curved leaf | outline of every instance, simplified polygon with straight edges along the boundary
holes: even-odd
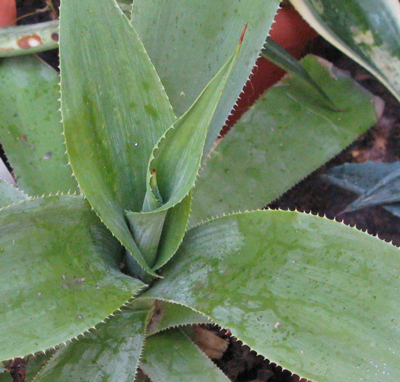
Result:
[[[349,205],[346,209],[348,211],[354,211],[363,208],[371,206],[376,205],[387,203],[400,202],[400,169],[398,169],[393,171],[389,174],[383,177],[376,185],[365,191],[362,195]]]
[[[61,347],[47,365],[39,372],[34,382],[69,382],[73,381],[88,382],[130,382],[134,380],[145,337],[146,324],[149,313],[149,308],[139,306],[134,302],[111,317],[83,337],[66,345]]]
[[[76,336],[94,326],[122,305],[142,288],[143,283],[119,272],[120,245],[99,220],[86,201],[79,197],[67,195],[48,197],[25,201],[0,210],[0,256],[2,267],[0,279],[0,292],[2,296],[0,303],[0,359],[8,359],[25,355],[49,348]]]
[[[333,111],[335,111],[335,106],[327,94],[304,68],[292,55],[272,39],[273,38],[268,37],[261,52],[261,55],[289,73],[293,74],[304,80],[304,85],[309,86],[311,91],[316,91],[319,95],[319,102],[320,106],[324,106]]]
[[[191,224],[222,214],[245,209],[261,208],[275,199],[321,165],[345,148],[359,135],[375,123],[374,102],[373,97],[353,81],[350,77],[320,58],[309,56],[301,62],[306,69],[329,96],[340,111],[335,112],[319,105],[305,89],[301,81],[295,76],[290,76],[282,83],[268,90],[242,118],[217,147],[212,154],[197,182],[194,191]]]
[[[45,351],[37,354],[26,357],[27,361],[26,367],[25,382],[33,382],[36,376],[41,370],[50,360],[56,352],[56,348]]]
[[[165,87],[175,112],[180,116],[184,114],[234,50],[243,27],[248,23],[248,30],[244,39],[242,48],[232,73],[231,78],[226,87],[210,127],[204,152],[208,154],[251,72],[265,40],[280,2],[279,0],[254,0],[250,1],[232,0],[223,0],[208,2],[201,0],[188,1],[184,0],[134,0],[132,22],[144,43]]]
[[[160,140],[153,152],[153,157],[149,162],[147,185],[147,194],[153,193],[151,186],[151,170],[156,171],[158,188],[164,203],[158,210],[164,210],[172,207],[181,201],[192,190],[201,165],[201,160],[209,127],[220,98],[229,78],[241,46],[247,26],[242,33],[239,43],[234,52],[209,83],[186,113],[179,118]]]
[[[164,265],[175,253],[181,243],[185,233],[191,210],[192,193],[190,192],[182,201],[173,207],[167,210],[158,210],[145,213],[134,213],[127,210],[126,215],[129,222],[132,234],[147,262],[153,269],[157,269]]]
[[[31,196],[60,192],[78,191],[76,180],[72,176],[72,169],[67,165],[68,159],[66,155],[59,110],[59,77],[55,70],[33,56],[25,56],[23,57],[4,59],[0,61],[0,140],[6,152],[19,186]]]
[[[166,212],[180,203],[188,196],[194,185],[200,166],[205,142],[210,123],[239,51],[246,28],[245,28],[235,51],[203,91],[195,102],[185,114],[174,123],[160,139],[154,149],[148,165],[147,190],[141,213],[128,211],[127,215],[134,238],[149,266],[153,266],[156,260],[159,264],[163,264],[172,256],[173,252],[163,254],[162,259],[158,262],[157,251],[162,230],[171,237],[168,232],[171,227],[165,224]],[[183,212],[182,216],[175,215],[174,219],[183,224],[178,224],[173,230],[179,244],[183,237],[190,212],[190,203],[191,195],[187,202],[183,202],[181,207],[176,211]],[[178,233],[177,227],[181,228]]]
[[[400,170],[400,162],[386,163],[367,161],[363,163],[348,163],[332,168],[322,175],[323,178],[338,186],[357,193],[362,193],[373,187],[383,179],[394,171]]]
[[[338,0],[334,2],[327,0],[292,0],[291,2],[308,23],[322,36],[350,57],[368,70],[381,81],[393,94],[400,101],[400,3],[396,0]]]
[[[146,344],[140,364],[140,368],[149,376],[151,380],[159,382],[185,382],[189,381],[194,382],[203,382],[207,381],[220,382],[228,382],[230,381],[214,363],[195,345],[191,341],[180,329],[171,329],[148,338]]]
[[[400,305],[398,301],[400,257],[400,251],[391,245],[356,229],[316,216],[284,211],[257,211],[233,215],[211,221],[189,231],[178,253],[164,269],[164,279],[157,282],[145,295],[166,299],[190,306],[205,314],[218,324],[231,330],[232,334],[275,363],[313,381],[347,380],[349,375],[354,380],[393,382],[400,373],[398,358],[400,347],[399,319]]]
[[[25,200],[28,196],[7,182],[0,179],[0,208],[5,207],[11,204],[15,203],[19,201]]]
[[[168,329],[190,324],[210,323],[210,320],[205,316],[186,306],[166,301],[156,300],[154,303],[154,308],[152,317],[147,328],[147,334],[149,336]],[[137,299],[142,301],[142,298]]]
[[[149,158],[154,146],[166,129],[174,123],[175,117],[157,74],[133,28],[118,7],[114,0],[88,0],[83,2],[71,1],[63,2],[61,9],[60,41],[62,102],[62,112],[67,148],[73,170],[84,193],[93,207],[107,226],[135,258],[144,269],[150,270],[133,240],[125,218],[125,210],[141,211],[146,189],[146,173]]]

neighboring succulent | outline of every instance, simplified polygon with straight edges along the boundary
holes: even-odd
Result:
[[[27,379],[38,382],[103,381],[229,381],[190,339],[186,324],[216,322],[264,357],[314,382],[339,380],[396,381],[400,375],[398,356],[400,350],[398,289],[400,264],[399,249],[365,233],[324,218],[296,212],[264,210],[232,214],[212,219],[215,215],[262,207],[348,145],[375,122],[374,98],[345,74],[321,59],[309,55],[301,63],[312,79],[305,88],[303,79],[291,75],[264,94],[212,152],[208,155],[259,53],[279,4],[279,0],[221,1],[210,4],[200,0],[135,0],[131,23],[114,0],[62,0],[60,30],[62,138],[57,108],[58,74],[34,57],[6,58],[0,65],[1,139],[20,189],[0,182],[0,253],[2,266],[0,316],[0,358],[5,360],[50,349],[44,368],[43,356],[30,359]],[[63,155],[64,138],[68,157]]]

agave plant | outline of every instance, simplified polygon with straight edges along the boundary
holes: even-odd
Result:
[[[398,289],[399,249],[365,233],[321,217],[289,211],[258,210],[338,152],[375,122],[374,98],[343,73],[317,57],[308,57],[301,63],[319,87],[304,88],[302,80],[293,75],[265,94],[208,157],[220,130],[252,68],[279,5],[277,0],[223,1],[208,5],[201,1],[135,0],[130,20],[122,12],[115,0],[62,0],[60,28],[62,137],[58,111],[58,74],[31,56],[3,60],[0,67],[1,138],[20,188],[1,182],[0,251],[2,262],[0,324],[0,354],[2,361],[48,350],[46,366],[39,367],[42,357],[32,358],[28,379],[38,381],[228,381],[227,377],[192,343],[186,325],[214,322],[275,363],[313,381],[360,379],[367,381],[396,381],[400,374],[397,354],[400,350]],[[68,156],[62,155],[65,141]],[[239,214],[238,209],[254,209]]]

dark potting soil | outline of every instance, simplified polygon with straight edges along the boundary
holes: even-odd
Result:
[[[331,167],[348,162],[357,163],[369,160],[388,162],[400,160],[400,105],[384,87],[367,72],[321,38],[317,38],[308,45],[308,52],[324,57],[340,68],[349,71],[357,81],[371,92],[385,100],[385,110],[377,124],[359,138],[343,152],[324,165],[268,206],[270,208],[276,208],[303,211],[326,216],[356,227],[400,246],[400,220],[380,207],[373,207],[350,213],[337,216],[349,204],[355,199],[356,195],[335,186],[321,179],[321,174]],[[299,379],[288,371],[282,371],[280,367],[274,365],[231,337],[228,331],[207,325],[207,329],[228,341],[228,347],[220,359],[214,361],[232,381],[241,382],[295,382]],[[28,24],[49,21],[52,17],[49,12],[35,12],[39,9],[44,9],[47,5],[45,0],[17,0],[18,16],[33,14],[19,20],[18,24]],[[24,361],[18,361],[13,364],[13,371],[14,381],[24,382]],[[40,54],[43,59],[54,67],[58,68],[58,51],[51,51]],[[58,10],[59,0],[53,0],[52,3]]]

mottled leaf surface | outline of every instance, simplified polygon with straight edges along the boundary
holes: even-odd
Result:
[[[34,56],[25,56],[21,57],[2,59],[0,63],[0,140],[6,152],[7,157],[13,168],[13,172],[20,187],[31,196],[60,192],[77,191],[77,184],[72,174],[65,151],[64,138],[62,134],[61,116],[59,112],[59,76],[56,71]]]
[[[5,207],[9,205],[26,199],[28,196],[7,182],[0,179],[0,208]]]
[[[190,306],[205,314],[221,326],[230,329],[233,335],[270,360],[311,381],[355,380],[393,382],[400,373],[398,358],[400,347],[399,317],[400,305],[397,297],[400,286],[398,271],[400,267],[400,251],[391,245],[356,229],[317,216],[285,211],[256,211],[217,219],[201,225],[189,231],[178,253],[164,269],[164,278],[145,294],[162,299],[166,299]]]
[[[186,381],[199,382],[211,381],[216,382],[228,382],[230,381],[214,363],[195,345],[191,341],[180,329],[171,329],[148,338],[146,344],[140,364],[140,368],[149,376],[152,381],[163,382],[188,382]]]
[[[86,382],[130,382],[134,380],[145,337],[146,322],[150,311],[134,303],[129,305],[99,325],[92,331],[60,348],[56,354],[35,378],[35,382],[69,382],[73,381]]]
[[[305,68],[328,95],[340,111],[333,111],[319,105],[296,76],[290,76],[283,82],[268,90],[242,118],[217,147],[208,161],[197,182],[194,191],[191,221],[192,224],[213,216],[240,210],[260,208],[272,201],[342,150],[360,134],[376,122],[373,97],[353,81],[350,77],[323,60],[309,55],[302,62]]]
[[[143,46],[136,33],[114,0],[88,0],[83,2],[71,1],[63,2],[61,9],[60,36],[62,111],[66,142],[71,164],[80,186],[93,207],[107,226],[135,258],[144,269],[149,268],[133,240],[125,219],[125,210],[137,212],[141,210],[146,190],[146,171],[151,152],[165,130],[173,124],[175,117],[164,90]]]
[[[209,2],[201,0],[190,1],[182,0],[134,0],[132,22],[144,43],[165,87],[175,112],[180,116],[184,114],[234,50],[244,26],[248,23],[248,30],[230,80],[223,94],[208,134],[205,153],[209,152],[246,81],[260,52],[280,2],[276,0],[224,0]]]
[[[2,267],[0,279],[1,300],[0,305],[0,359],[8,359],[25,355],[49,348],[76,336],[92,327],[109,315],[140,290],[143,285],[140,281],[125,275],[119,271],[120,254],[120,245],[98,218],[85,200],[80,197],[67,195],[34,199],[25,201],[0,210],[0,256]]]
[[[335,1],[325,0],[293,0],[291,2],[310,25],[322,36],[350,57],[368,70],[382,82],[392,92],[394,96],[400,99],[400,5],[397,0],[339,0]]]

